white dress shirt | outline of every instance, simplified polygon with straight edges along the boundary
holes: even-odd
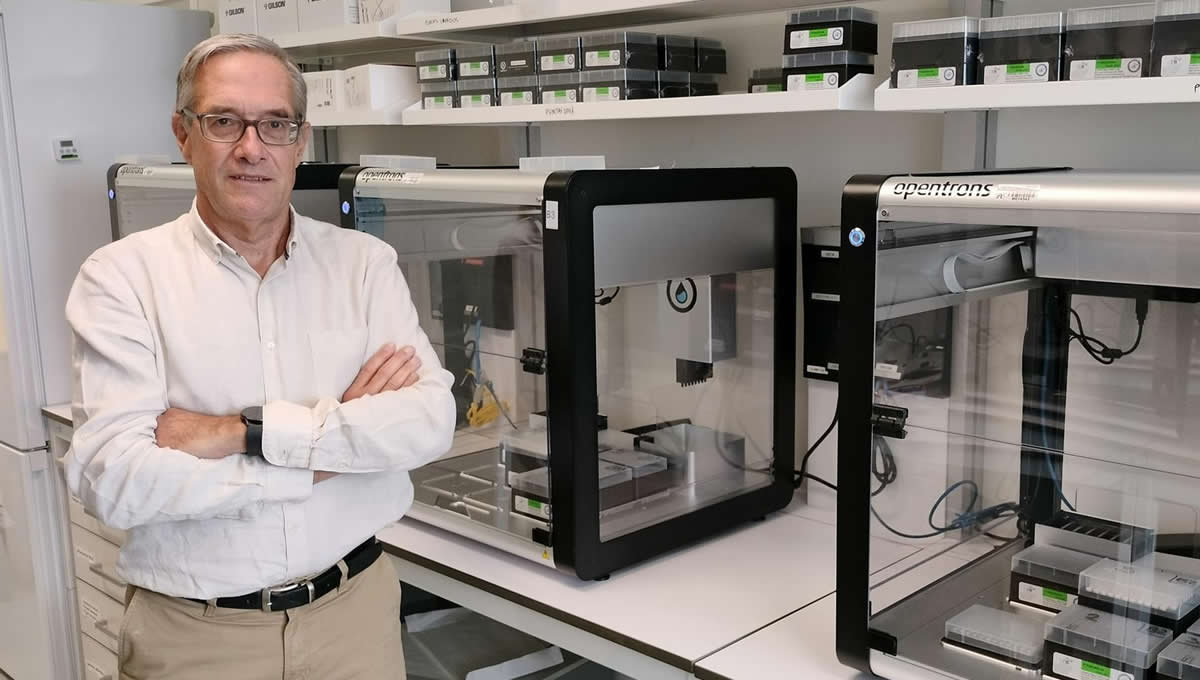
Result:
[[[444,370],[421,327],[394,249],[372,236],[294,215],[287,251],[263,277],[204,224],[194,207],[174,222],[130,236],[97,250],[82,266],[65,309],[74,334],[74,437],[66,468],[69,487],[103,523],[130,531],[117,565],[119,575],[131,584],[168,595],[205,599],[243,594],[319,572],[408,510],[414,495],[408,473],[450,449],[455,422],[452,376]],[[263,460],[239,454],[206,461],[155,443],[156,418],[169,406],[211,415],[234,415],[251,405],[264,405]],[[422,364],[415,386],[338,403],[368,357],[388,343],[413,346]],[[347,473],[313,485],[312,469]]]

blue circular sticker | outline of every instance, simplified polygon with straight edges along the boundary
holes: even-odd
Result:
[[[341,206],[343,214],[348,215],[350,211],[350,205],[348,201],[344,201]]]
[[[853,228],[849,234],[849,240],[852,246],[857,247],[862,246],[865,241],[865,232],[860,228]]]

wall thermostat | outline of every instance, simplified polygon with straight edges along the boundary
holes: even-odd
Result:
[[[73,138],[56,138],[52,143],[55,159],[59,161],[68,161],[79,160],[80,157]]]

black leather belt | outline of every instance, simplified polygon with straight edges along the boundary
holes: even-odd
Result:
[[[219,598],[215,602],[216,606],[224,608],[256,610],[267,612],[276,612],[310,604],[339,587],[342,577],[342,570],[336,565],[311,579],[275,587],[269,587],[247,595]],[[382,545],[373,537],[352,550],[341,560],[347,567],[347,579],[352,578],[370,567],[382,553]],[[207,604],[205,600],[186,598],[192,601]]]

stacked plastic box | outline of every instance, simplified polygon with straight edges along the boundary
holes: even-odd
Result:
[[[803,91],[837,89],[858,74],[874,74],[874,57],[878,52],[878,20],[875,11],[853,6],[791,12],[785,30],[781,69],[757,69],[750,74],[748,92]]]

